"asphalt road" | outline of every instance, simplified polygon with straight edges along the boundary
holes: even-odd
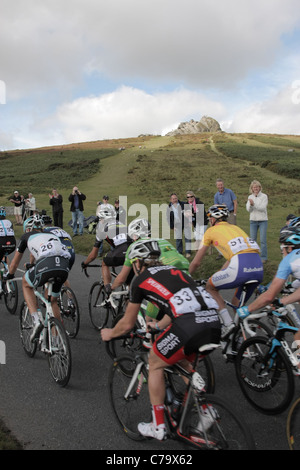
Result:
[[[72,375],[68,386],[64,389],[56,385],[50,375],[46,358],[39,351],[34,358],[27,357],[21,345],[18,328],[18,312],[13,316],[6,311],[3,298],[0,302],[0,340],[4,341],[6,346],[6,365],[0,365],[0,417],[23,445],[25,450],[99,450],[111,452],[121,450],[132,451],[135,456],[140,451],[146,450],[150,452],[165,451],[179,451],[183,449],[181,443],[169,440],[162,443],[152,440],[137,442],[130,440],[118,426],[110,408],[107,383],[111,359],[106,355],[105,347],[100,341],[99,333],[91,326],[88,314],[88,294],[91,284],[98,278],[100,269],[96,268],[89,270],[90,278],[86,278],[81,271],[80,264],[83,258],[78,255],[69,278],[78,298],[81,316],[81,327],[76,339],[71,340],[73,363]],[[285,433],[287,411],[274,417],[262,415],[254,410],[245,400],[237,384],[233,365],[225,362],[217,350],[212,356],[216,373],[216,393],[230,402],[243,416],[253,434],[258,450],[288,450]],[[299,381],[298,379],[295,397],[299,394]]]

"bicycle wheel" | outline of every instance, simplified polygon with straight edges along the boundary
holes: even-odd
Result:
[[[300,450],[300,398],[298,398],[293,404],[289,411],[287,419],[287,424],[286,428],[288,444],[290,450]]]
[[[69,381],[71,375],[72,365],[71,350],[69,340],[65,330],[61,322],[53,317],[49,319],[50,325],[50,337],[48,337],[48,348],[52,352],[48,354],[48,362],[50,371],[52,376],[56,383],[63,387],[67,385]]]
[[[61,290],[60,299],[60,310],[62,319],[65,329],[67,333],[70,338],[75,338],[78,333],[80,325],[80,316],[78,303],[75,294],[73,290],[69,287],[64,286]]]
[[[276,348],[271,357],[270,352],[272,345],[271,340],[267,338],[258,336],[247,339],[241,346],[236,357],[236,374],[241,390],[248,401],[254,408],[263,413],[271,415],[283,412],[289,405],[293,397],[295,384],[291,364],[287,356],[280,347]]]
[[[7,309],[10,314],[15,314],[18,304],[18,289],[17,282],[13,281],[9,281],[10,288],[10,292],[8,292],[7,285],[6,281],[3,283],[4,297],[5,304]]]
[[[148,373],[146,365],[143,363],[139,373],[134,373],[138,362],[130,356],[123,356],[115,360],[110,370],[109,377],[109,386],[110,402],[116,418],[119,424],[128,437],[134,440],[142,440],[146,438],[140,434],[137,428],[138,422],[151,421],[152,417],[148,391]],[[124,370],[128,371],[125,375]]]
[[[196,398],[195,402],[190,401],[182,426],[182,434],[178,428],[177,432],[180,438],[190,446],[200,449],[229,450],[255,450],[255,444],[253,438],[249,429],[236,412],[225,401],[214,395],[204,394]],[[203,421],[203,414],[205,413],[205,421]]]
[[[141,338],[127,338],[119,339],[117,338],[105,343],[106,349],[107,352],[112,359],[128,354],[134,356],[139,352],[141,352],[143,348],[143,344]],[[112,328],[118,323],[123,316],[123,313],[121,313],[113,320],[112,324]],[[133,332],[142,327],[138,316]]]
[[[196,370],[201,376],[205,383],[205,389],[206,393],[213,394],[215,391],[215,374],[213,364],[211,358],[207,355],[202,357],[199,361],[197,365]],[[183,379],[181,375],[176,370],[172,368],[166,368],[165,370],[168,376],[168,381],[171,385],[173,394],[177,396],[183,396],[186,389],[186,384]]]
[[[19,329],[22,345],[26,353],[29,357],[33,357],[35,355],[37,348],[37,341],[31,342],[30,337],[33,331],[33,320],[32,316],[29,311],[27,304],[24,301],[20,309],[19,324]]]
[[[88,300],[89,312],[91,322],[95,329],[99,330],[105,326],[108,320],[109,312],[109,306],[104,303],[107,298],[103,283],[98,281],[93,284],[90,291]]]

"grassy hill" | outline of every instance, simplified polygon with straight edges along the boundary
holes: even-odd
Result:
[[[262,183],[263,191],[269,195],[269,220],[268,237],[269,261],[266,266],[266,280],[270,279],[274,273],[280,258],[278,239],[279,230],[285,223],[286,214],[292,213],[299,214],[300,205],[298,197],[300,188],[300,136],[293,136],[261,134],[209,134],[205,133],[170,137],[152,136],[102,141],[19,151],[0,152],[1,175],[0,180],[0,204],[11,205],[7,200],[16,188],[23,194],[34,193],[39,210],[45,209],[51,214],[48,194],[55,186],[64,197],[64,221],[66,228],[71,216],[68,198],[73,186],[77,185],[87,197],[85,204],[85,217],[95,213],[96,205],[104,194],[108,194],[111,201],[120,196],[127,196],[128,208],[134,209],[133,204],[140,203],[146,205],[151,223],[151,204],[168,204],[170,192],[176,191],[180,198],[185,200],[186,190],[193,190],[205,204],[207,209],[213,202],[213,197],[216,191],[215,180],[219,177],[224,178],[225,186],[232,189],[237,195],[239,204],[237,222],[249,234],[249,215],[245,208],[249,187],[252,180],[257,179]],[[94,236],[86,235],[81,238],[73,239],[78,253],[87,254],[91,249]],[[208,257],[197,275],[206,277],[220,266],[213,256]],[[128,218],[129,221],[140,214],[132,212]],[[21,235],[21,228],[16,227],[17,236]]]

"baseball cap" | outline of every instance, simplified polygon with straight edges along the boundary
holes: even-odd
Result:
[[[18,193],[17,189],[16,191],[15,189],[14,194]]]

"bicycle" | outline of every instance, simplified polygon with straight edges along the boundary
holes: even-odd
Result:
[[[58,302],[63,323],[66,331],[68,335],[72,339],[76,337],[79,331],[80,325],[80,314],[77,299],[74,292],[72,288],[65,286],[63,286],[61,290]]]
[[[231,308],[234,312],[234,317],[233,321],[235,326],[231,333],[225,339],[221,339],[221,351],[223,356],[227,362],[234,362],[239,348],[243,341],[250,337],[257,335],[257,334],[269,336],[272,334],[271,329],[259,320],[265,315],[263,315],[258,319],[253,316],[247,320],[247,328],[245,328],[243,319],[240,318],[236,311],[236,309],[245,305],[245,301],[249,288],[258,283],[257,281],[248,281],[242,286],[242,290],[240,300],[238,307],[234,305],[230,302],[224,299],[225,304]],[[201,280],[196,282],[200,285],[206,285],[207,280]]]
[[[6,257],[0,261],[0,299],[4,297],[5,306],[10,314],[15,314],[18,304],[18,286],[16,280],[10,280],[4,281],[3,279],[4,275],[8,274],[9,271],[7,261]]]
[[[277,324],[274,333],[268,337],[257,336],[248,338],[239,348],[235,363],[236,367],[236,375],[241,389],[248,402],[257,410],[265,414],[272,415],[283,412],[291,403],[294,393],[295,386],[294,375],[300,376],[300,371],[298,368],[299,361],[295,356],[291,350],[288,343],[285,339],[285,334],[298,332],[298,328],[291,326],[283,320],[287,312],[287,308],[279,308],[267,313],[277,318]],[[262,315],[266,315],[266,311],[255,314],[249,316],[258,318]],[[245,317],[244,322],[246,324],[249,317]]]
[[[300,450],[300,397],[295,400],[290,409],[288,413],[286,427],[286,432],[289,448],[291,450]]]
[[[119,314],[124,313],[126,303],[128,299],[128,290],[127,286],[122,286],[121,291],[116,291],[116,296],[119,295],[119,301],[112,306],[111,302],[109,300],[109,294],[105,291],[103,280],[92,283],[90,290],[88,300],[89,315],[92,324],[95,329],[100,331],[104,327],[106,326],[110,315],[111,314],[112,319],[116,318]],[[101,265],[87,265],[88,268],[101,267]],[[118,275],[113,268],[111,273],[114,278]],[[84,272],[87,277],[89,277],[87,270],[85,267]]]
[[[177,439],[192,447],[199,449],[254,449],[255,445],[249,430],[234,411],[222,400],[206,391],[210,388],[209,384],[211,369],[205,381],[199,372],[199,364],[212,351],[220,345],[211,344],[201,347],[197,352],[192,372],[188,372],[178,364],[165,368],[166,391],[165,406],[166,411],[167,437],[173,439]],[[148,354],[142,351],[134,358],[130,356],[121,356],[114,361],[109,373],[109,389],[110,401],[113,411],[118,423],[129,438],[136,440],[146,439],[137,430],[138,422],[151,420],[151,416],[148,389]],[[137,335],[145,336],[145,332],[133,332],[128,336]],[[209,429],[205,424],[209,416],[210,424]],[[182,376],[188,383],[183,382]]]
[[[54,279],[50,279],[46,284],[47,292],[47,298],[40,292],[34,288],[35,297],[45,306],[45,312],[41,314],[44,327],[41,332],[38,339],[32,342],[30,338],[33,330],[33,320],[26,303],[24,301],[20,311],[19,322],[19,326],[21,341],[26,354],[32,358],[36,354],[37,348],[47,356],[50,372],[52,377],[57,384],[63,387],[67,385],[70,379],[72,367],[72,361],[71,350],[68,336],[61,321],[54,317],[51,302],[51,298]]]

